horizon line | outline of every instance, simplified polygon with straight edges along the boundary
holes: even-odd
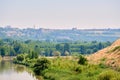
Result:
[[[87,30],[91,29],[89,30],[95,29],[93,30],[100,29],[100,30],[103,29],[120,29],[120,28],[113,28],[109,27],[105,28],[79,28],[75,27],[69,28],[50,28],[38,27],[21,27],[23,28],[18,27],[14,27],[12,26],[9,25],[5,26],[0,26],[0,28],[11,28],[16,29],[14,28],[21,29],[43,29],[56,30]]]

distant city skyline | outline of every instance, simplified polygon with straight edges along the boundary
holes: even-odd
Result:
[[[83,29],[94,29],[113,28],[120,28],[120,0],[0,0],[0,27],[4,27],[8,25],[9,25],[16,28],[34,28],[34,26],[37,28],[57,29],[70,29],[74,28]]]

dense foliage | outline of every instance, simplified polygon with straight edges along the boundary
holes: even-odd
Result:
[[[35,74],[40,75],[42,72],[43,71],[46,69],[48,69],[50,65],[50,61],[48,59],[44,58],[39,58],[41,59],[38,59],[36,63],[34,65],[34,70]]]
[[[22,53],[26,54],[25,53],[29,54],[29,56],[32,60],[32,58],[36,58],[39,56],[37,55],[46,56],[52,56],[59,55],[63,56],[77,54],[90,54],[95,52],[101,49],[110,45],[112,43],[108,42],[99,42],[95,41],[87,42],[81,41],[71,42],[63,43],[49,42],[33,41],[29,40],[25,41],[18,41],[7,38],[8,39],[0,39],[0,54],[2,57],[5,56],[15,56]],[[57,52],[59,54],[53,54]]]

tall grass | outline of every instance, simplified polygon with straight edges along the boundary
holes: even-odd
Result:
[[[105,71],[99,74],[101,75],[98,76],[98,80],[120,80],[120,73],[112,70],[107,70],[109,71]]]
[[[120,75],[119,72],[117,72],[106,67],[106,69],[104,66],[104,68],[98,65],[86,64],[88,65],[81,65],[77,63],[77,61],[67,59],[63,58],[57,58],[55,59],[51,59],[52,64],[51,67],[43,72],[43,77],[47,80],[47,79],[52,80],[120,80],[120,76],[119,78]],[[119,75],[119,76],[115,76],[118,75]],[[107,71],[108,69],[108,73]]]

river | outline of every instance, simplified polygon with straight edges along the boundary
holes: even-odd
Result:
[[[11,62],[13,61],[0,61],[0,80],[39,80],[41,79],[37,79],[35,75],[33,74],[31,70],[26,67],[22,65],[18,65]]]

